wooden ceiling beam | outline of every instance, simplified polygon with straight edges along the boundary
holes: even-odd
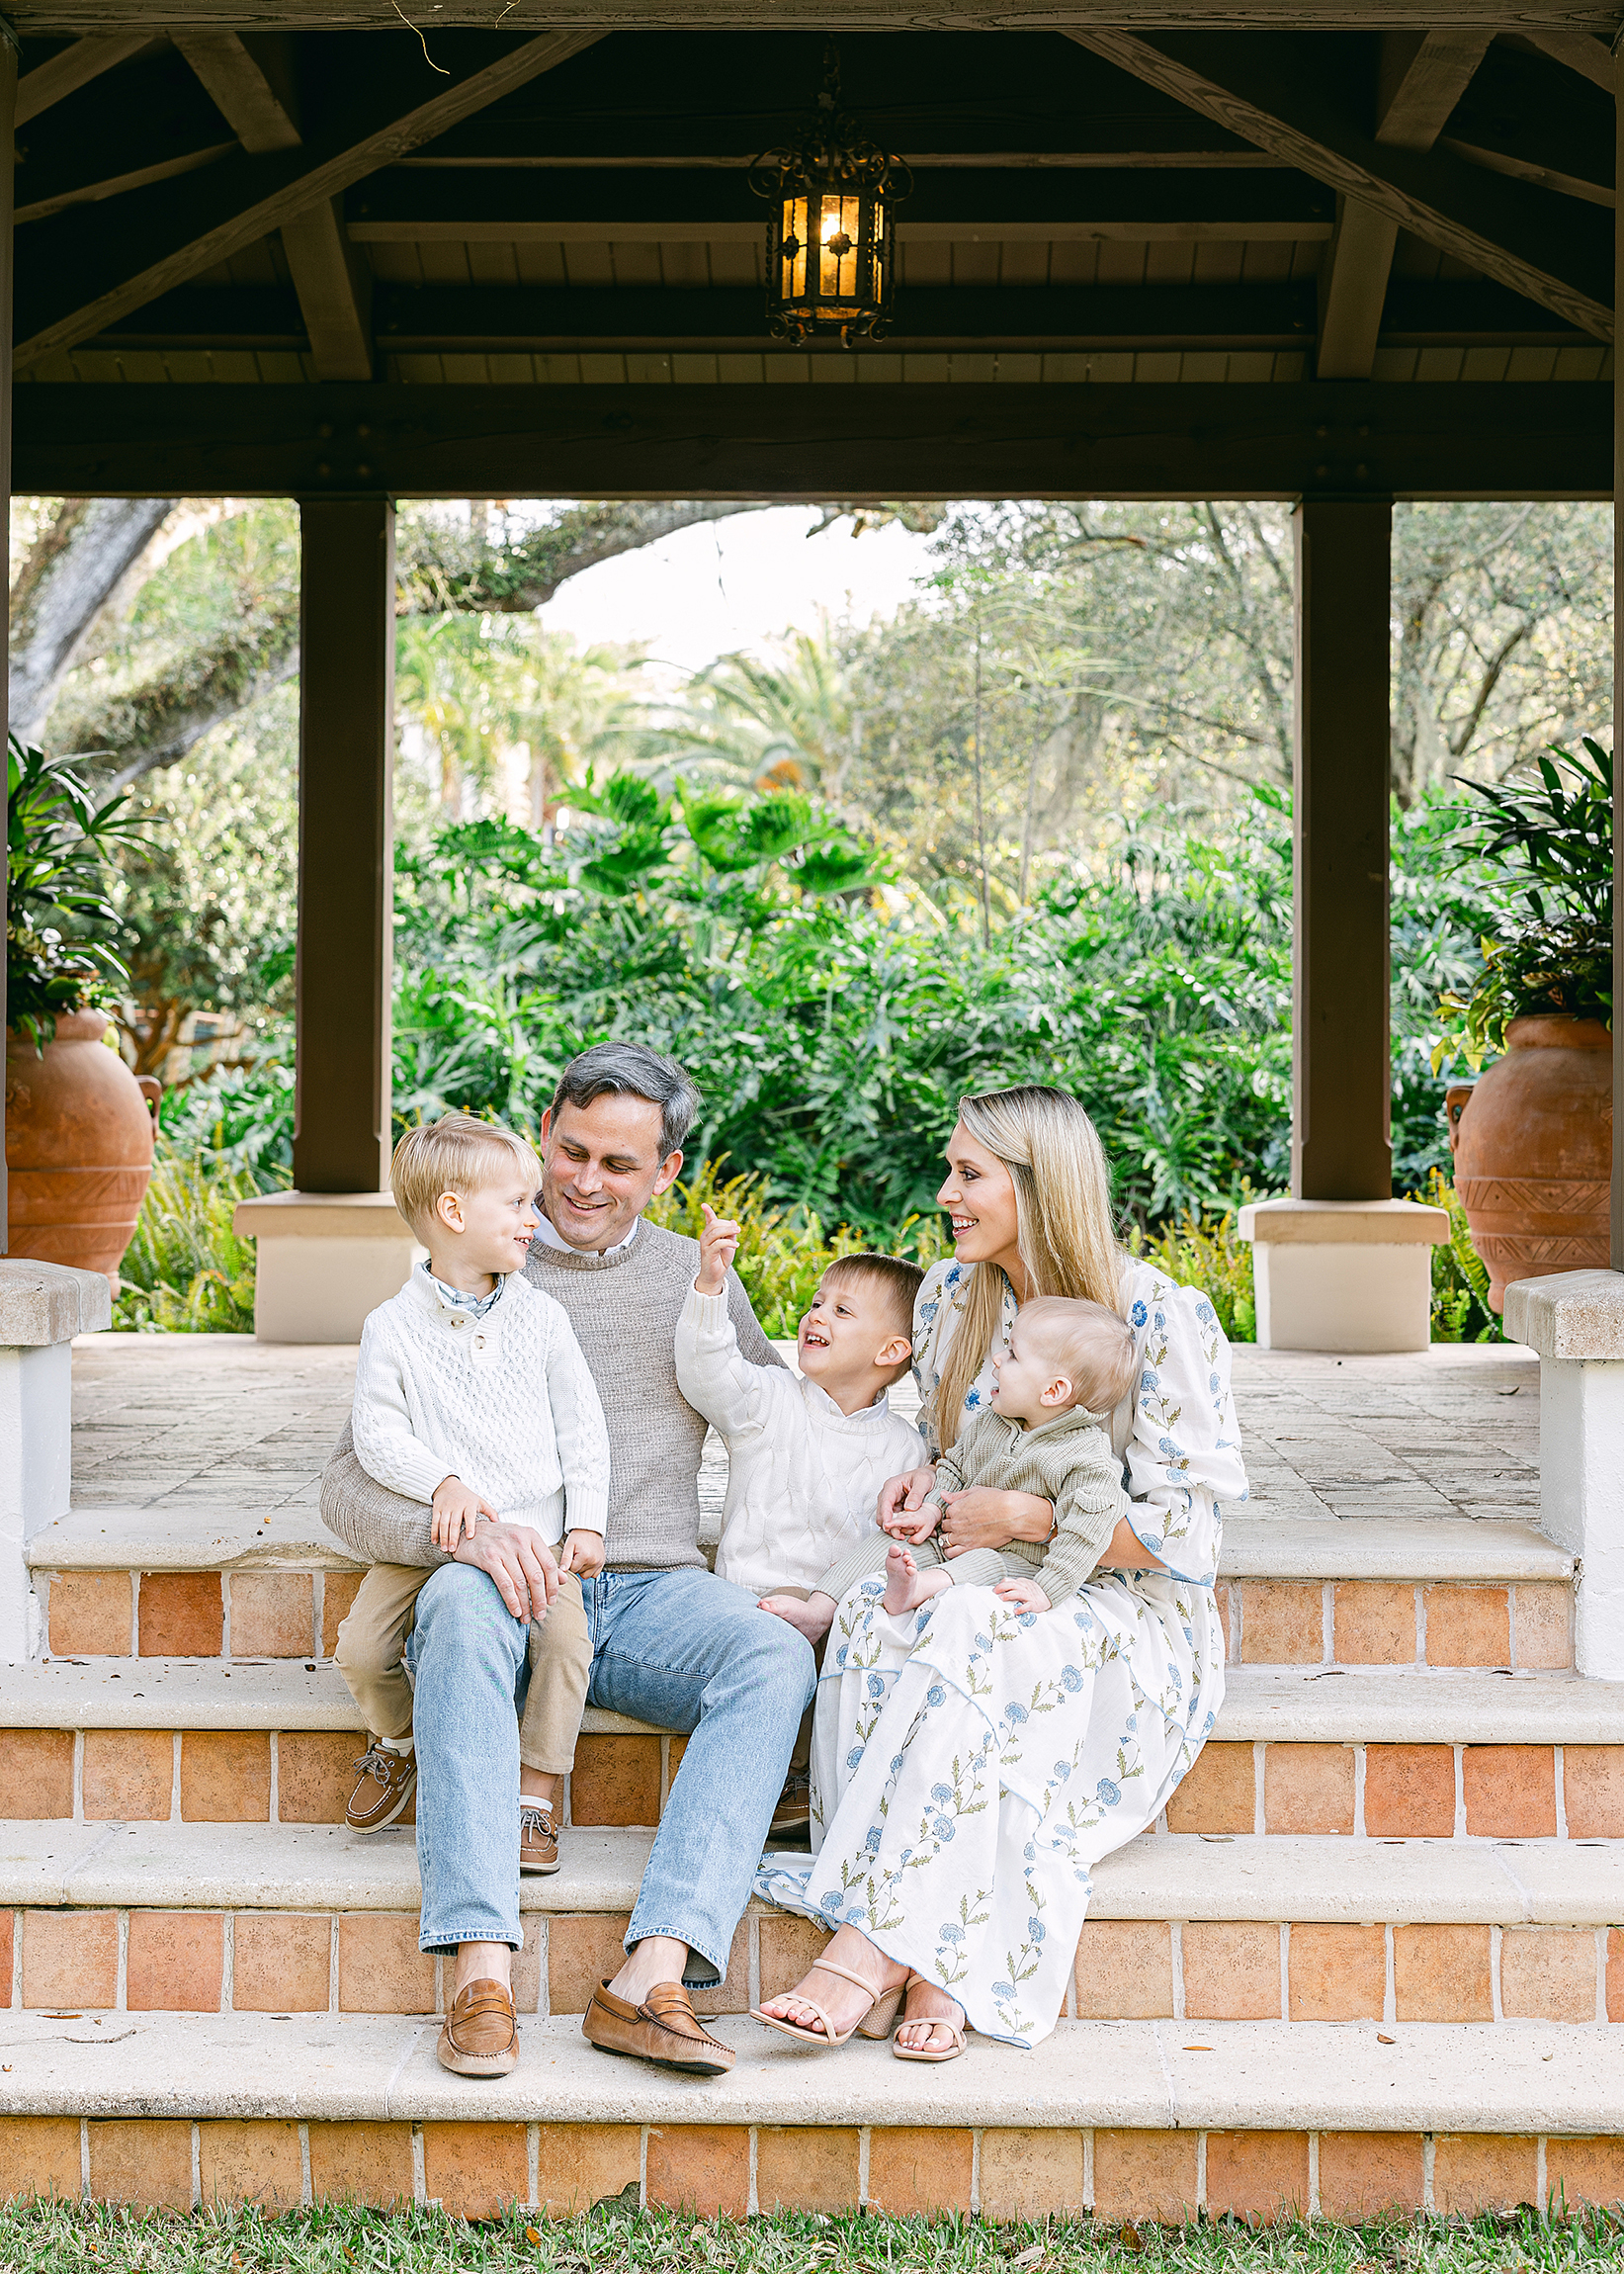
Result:
[[[1105,28],[1068,35],[1232,128],[1346,196],[1367,204],[1435,246],[1603,339],[1613,337],[1611,216],[1543,190],[1476,169],[1445,151],[1420,152],[1383,145],[1358,114],[1358,42],[1324,33],[1306,41],[1276,34],[1173,33],[1145,34]]]
[[[99,76],[129,59],[162,36],[145,27],[100,36],[80,37],[57,54],[24,72],[17,82],[15,124],[19,129]]]
[[[377,173],[355,187],[345,201],[346,219],[355,242],[480,242],[762,241],[766,208],[734,170],[421,170],[401,165]],[[1161,171],[999,169],[972,166],[924,173],[897,212],[901,242],[989,235],[1043,239],[1069,237],[1311,239],[1329,236],[1335,200],[1316,179],[1283,168],[1255,171],[1193,168]]]
[[[927,345],[1078,346],[1302,347],[1314,332],[1316,286],[1306,282],[1271,285],[901,288],[884,355]],[[708,346],[771,353],[761,292],[752,288],[565,288],[379,285],[374,286],[372,309],[377,345],[385,352],[523,352],[586,346],[643,350]],[[299,293],[280,287],[190,287],[165,295],[86,344],[95,349],[303,349],[312,340]],[[1586,335],[1557,324],[1542,308],[1494,285],[1399,280],[1389,291],[1384,336],[1440,345],[1582,343]],[[358,312],[352,334],[367,328]]]
[[[36,221],[76,203],[98,202],[205,163],[232,148],[232,132],[184,60],[167,44],[63,97],[45,118],[19,135],[14,190],[18,220]]]
[[[1616,66],[1608,44],[1587,31],[1555,27],[1549,28],[1519,27],[1519,39],[1585,79],[1612,97],[1616,92]]]
[[[16,361],[20,366],[74,343],[263,236],[513,88],[565,61],[602,35],[582,30],[497,44],[487,36],[448,34],[439,43],[438,77],[430,76],[423,58],[401,44],[334,34],[323,63],[322,124],[298,150],[235,154],[199,176],[142,189],[119,201],[117,210],[74,208],[19,233],[16,268]]]
[[[334,197],[282,225],[281,237],[319,381],[368,381],[374,377],[372,329],[373,277],[365,258],[347,240],[340,201]]]
[[[1382,496],[1610,497],[1614,469],[1610,383],[1395,384],[1267,383],[1201,385],[861,385],[427,386],[32,385],[17,390],[13,449],[16,487],[43,494],[519,496],[821,498]]]
[[[1320,322],[1316,369],[1322,379],[1364,379],[1371,376],[1399,228],[1392,216],[1348,195],[1339,202],[1337,228],[1320,278]],[[1490,44],[1486,34],[1453,30],[1424,34],[1383,33],[1377,58],[1375,141],[1390,147],[1428,150],[1475,76]]]
[[[1544,53],[1516,52],[1496,43],[1440,131],[1440,146],[1480,165],[1610,208],[1614,202],[1616,162],[1616,105],[1609,95],[1580,81]]]
[[[173,40],[247,152],[258,154],[297,147],[299,143],[298,88],[287,35],[268,35],[253,40],[223,26],[175,30]]]

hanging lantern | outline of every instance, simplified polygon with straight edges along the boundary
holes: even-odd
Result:
[[[912,189],[908,167],[860,135],[856,120],[840,111],[839,55],[832,41],[825,46],[824,77],[814,114],[797,141],[760,155],[749,172],[751,188],[769,203],[766,257],[767,309],[771,336],[798,344],[813,334],[838,331],[847,346],[856,338],[880,339],[892,309],[895,282],[895,208]]]

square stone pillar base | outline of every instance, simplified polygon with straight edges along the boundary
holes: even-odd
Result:
[[[1533,1348],[1540,1356],[1540,1525],[1547,1534],[1580,1561],[1575,1663],[1580,1674],[1624,1682],[1624,1274],[1594,1269],[1513,1281],[1506,1288],[1504,1323],[1507,1334]]]
[[[1262,1348],[1339,1353],[1395,1353],[1428,1348],[1430,1338],[1431,1247],[1448,1241],[1448,1216],[1443,1210],[1407,1201],[1331,1202],[1285,1199],[1250,1204],[1239,1213],[1239,1235],[1253,1244],[1257,1346]]]
[[[390,1193],[314,1194],[290,1190],[238,1203],[232,1229],[257,1243],[255,1330],[257,1340],[279,1343],[357,1343],[368,1313],[398,1291],[425,1253],[398,1212]]]
[[[78,1333],[99,1331],[111,1325],[111,1294],[105,1274],[25,1259],[0,1259],[0,1661],[18,1662],[36,1653],[39,1643],[37,1611],[23,1552],[27,1538],[68,1512],[71,1483],[71,1340]]]

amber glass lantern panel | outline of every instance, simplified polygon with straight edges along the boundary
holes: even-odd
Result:
[[[779,289],[785,300],[801,300],[809,290],[809,252],[812,239],[811,219],[808,199],[803,196],[785,196],[782,202],[780,248],[782,267]]]

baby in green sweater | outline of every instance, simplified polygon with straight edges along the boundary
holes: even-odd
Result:
[[[991,1356],[997,1382],[991,1399],[938,1464],[936,1485],[917,1513],[893,1526],[898,1536],[887,1552],[884,1609],[894,1615],[914,1611],[950,1585],[991,1584],[1002,1602],[1021,1612],[1043,1613],[1071,1596],[1089,1578],[1129,1504],[1109,1433],[1110,1414],[1133,1385],[1137,1369],[1135,1335],[1116,1313],[1092,1301],[1039,1297],[1018,1313],[1008,1349]],[[946,1562],[931,1537],[941,1518],[943,1496],[976,1487],[1035,1494],[1054,1505],[1054,1530],[1043,1543],[1012,1542],[1005,1550],[971,1550]]]

